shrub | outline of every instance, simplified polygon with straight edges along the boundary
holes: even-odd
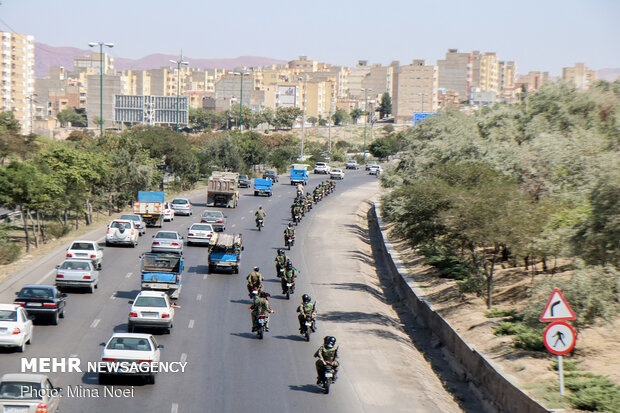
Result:
[[[569,373],[565,379],[565,386],[573,393],[568,396],[568,400],[572,407],[583,410],[602,412],[616,412],[620,411],[620,387],[616,385],[606,377],[589,373]]]
[[[504,310],[495,308],[485,313],[486,318],[495,318],[512,317],[516,316],[516,310],[514,309],[510,309]]]
[[[7,242],[0,245],[0,265],[10,264],[15,261],[21,256],[22,252],[22,248],[18,245],[10,242]]]
[[[57,222],[53,222],[51,223],[46,225],[45,227],[45,231],[51,236],[55,238],[59,238],[69,233],[70,229],[70,227]]]

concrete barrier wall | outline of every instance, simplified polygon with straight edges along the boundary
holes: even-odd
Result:
[[[377,211],[378,203],[372,208],[372,213],[376,219],[369,225],[377,225],[378,232],[382,239],[381,246],[393,279],[406,301],[408,307],[419,323],[433,332],[465,371],[476,387],[483,391],[491,400],[487,400],[498,411],[521,413],[549,413],[549,411],[522,391],[501,374],[479,353],[468,345],[449,324],[432,308],[432,304],[427,301],[413,280],[405,278],[400,274],[405,274],[406,270],[399,257],[398,253],[389,242],[382,219]]]

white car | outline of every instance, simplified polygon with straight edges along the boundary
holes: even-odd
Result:
[[[24,352],[25,348],[25,344],[31,344],[33,331],[33,323],[31,319],[27,314],[24,308],[19,305],[13,304],[0,304],[0,347],[14,347],[20,352]],[[0,391],[0,399],[3,398]]]
[[[135,327],[141,327],[162,328],[168,335],[173,326],[174,312],[175,314],[174,306],[165,292],[157,291],[141,291],[133,301],[128,302],[132,304],[128,319],[128,332],[134,332]]]
[[[344,179],[344,171],[341,169],[335,168],[331,170],[330,175],[330,179],[336,179],[340,180]]]
[[[119,218],[122,220],[132,220],[134,223],[136,229],[138,229],[139,233],[140,236],[146,234],[146,225],[139,214],[124,214]]]
[[[4,413],[12,412],[37,413],[58,413],[62,388],[58,388],[54,387],[50,380],[46,375],[38,374],[21,374],[4,374],[0,379],[0,411]]]
[[[57,271],[56,280],[55,284],[58,289],[65,287],[70,287],[87,288],[90,293],[94,293],[94,290],[98,287],[99,275],[98,271],[90,260],[69,258],[65,260],[62,264],[56,267]]]
[[[317,162],[314,167],[314,173],[317,174],[329,174],[331,169],[329,165],[327,163],[323,162]]]
[[[211,224],[205,223],[194,223],[188,228],[187,239],[187,245],[195,244],[211,244],[215,236],[215,232]]]
[[[353,169],[355,170],[359,169],[359,165],[356,160],[350,160],[346,162],[346,169]]]
[[[174,210],[174,214],[177,215],[185,215],[189,216],[192,215],[192,206],[189,200],[185,198],[175,198],[172,202],[172,209]]]
[[[151,248],[151,252],[171,252],[182,253],[183,247],[183,237],[179,235],[176,231],[158,231],[153,237]]]
[[[100,270],[102,266],[103,251],[98,245],[97,241],[83,240],[78,240],[73,242],[67,250],[66,255],[67,258],[80,258],[89,259],[92,261],[96,268]]]
[[[130,220],[115,219],[108,226],[105,239],[106,246],[121,244],[129,245],[134,248],[137,246],[139,239],[139,230],[135,226],[134,221]]]
[[[166,222],[170,222],[174,220],[174,211],[170,202],[166,202],[164,206],[164,213],[163,220]]]
[[[382,168],[378,165],[373,165],[369,168],[368,172],[370,175],[374,175],[379,176],[382,172]]]
[[[100,343],[104,347],[101,357],[101,362],[125,362],[128,367],[124,369],[121,363],[116,370],[106,368],[98,373],[99,384],[105,384],[110,375],[143,376],[147,381],[147,383],[154,384],[157,371],[143,371],[149,369],[136,367],[143,363],[159,363],[161,358],[160,349],[164,347],[157,344],[153,336],[149,334],[125,333],[114,333],[107,343]]]

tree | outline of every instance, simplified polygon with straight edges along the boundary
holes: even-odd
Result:
[[[354,124],[357,124],[358,119],[363,115],[364,115],[364,111],[363,111],[358,108],[354,109],[350,112],[350,116],[353,121]]]
[[[296,107],[281,107],[276,109],[275,116],[275,122],[278,127],[283,128],[292,129],[293,125],[296,120],[302,113],[301,109]]]
[[[396,135],[390,135],[375,139],[369,146],[369,150],[372,155],[377,158],[383,159],[388,157],[388,156],[396,154],[401,148],[400,144]]]
[[[245,164],[249,167],[253,168],[255,165],[264,163],[266,161],[268,154],[267,150],[262,142],[258,133],[254,132],[248,132],[239,136],[236,140],[236,144],[239,152]]]
[[[69,123],[73,126],[78,127],[83,127],[87,126],[86,116],[77,112],[73,109],[64,109],[58,113],[56,117],[63,127],[67,127]]]
[[[274,126],[275,118],[275,113],[273,109],[269,108],[266,108],[261,111],[260,116],[260,117],[262,121],[261,123],[266,123],[268,127],[267,129],[269,129],[269,127]]]
[[[333,123],[337,126],[346,124],[351,119],[348,113],[342,109],[338,108],[332,116]]]
[[[377,110],[379,113],[380,120],[386,117],[392,113],[392,103],[390,95],[386,92],[384,93],[383,93],[381,97],[380,104]]]
[[[311,123],[314,128],[319,121],[319,119],[317,117],[313,116],[312,116],[307,119],[309,123]]]

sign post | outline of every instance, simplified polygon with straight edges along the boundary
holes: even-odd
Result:
[[[564,396],[563,362],[562,355],[569,353],[574,349],[576,343],[577,335],[572,326],[564,321],[575,320],[577,317],[560,291],[557,287],[553,292],[539,320],[542,322],[553,322],[548,325],[543,334],[544,343],[547,349],[558,357],[558,363],[559,385],[560,395]]]

